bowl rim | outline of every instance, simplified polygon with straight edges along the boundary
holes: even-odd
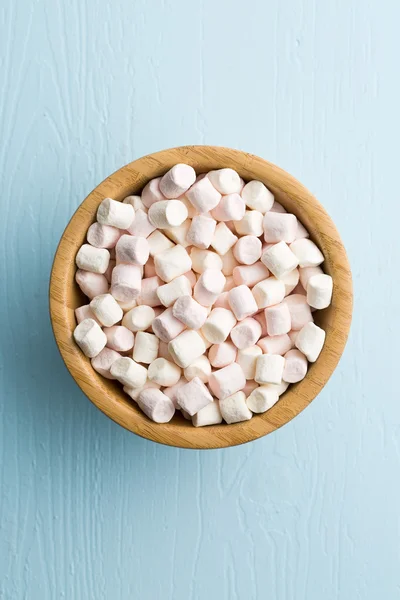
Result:
[[[243,151],[220,146],[194,145],[162,150],[142,157],[120,168],[97,185],[76,209],[63,232],[55,253],[49,284],[49,304],[51,324],[59,351],[69,372],[86,396],[107,416],[126,429],[146,439],[176,447],[194,449],[211,449],[229,447],[252,441],[274,431],[290,421],[309,405],[326,384],[337,366],[346,344],[351,324],[353,299],[351,271],[345,249],[335,225],[325,209],[306,187],[287,172],[262,158]],[[75,344],[72,334],[76,325],[73,308],[67,306],[68,285],[76,270],[74,258],[79,247],[86,238],[86,232],[95,215],[95,210],[103,198],[109,196],[122,200],[126,195],[126,180],[131,188],[141,189],[147,181],[164,173],[173,165],[180,162],[196,165],[199,160],[213,164],[215,169],[230,166],[238,171],[244,179],[255,179],[254,171],[261,174],[257,178],[263,180],[274,192],[274,187],[291,202],[297,202],[295,213],[301,210],[312,211],[318,219],[318,228],[312,231],[312,235],[326,256],[327,249],[334,277],[334,293],[332,303],[332,319],[326,330],[326,341],[319,359],[311,365],[305,379],[297,384],[291,385],[288,390],[270,410],[242,423],[197,428],[182,419],[179,423],[157,424],[148,419],[136,406],[129,402],[121,387],[120,392],[115,390],[110,381],[103,378],[92,369],[91,364]],[[88,224],[82,229],[81,220]]]

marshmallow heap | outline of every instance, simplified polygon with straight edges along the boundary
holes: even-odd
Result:
[[[330,305],[333,288],[332,278],[321,269],[324,257],[296,216],[287,212],[263,183],[258,181],[244,182],[235,170],[224,168],[197,176],[191,165],[177,164],[161,177],[149,181],[139,196],[129,196],[121,202],[105,197],[97,210],[97,220],[87,231],[87,241],[77,252],[76,282],[90,301],[76,309],[75,341],[100,376],[121,382],[125,392],[149,418],[158,423],[169,422],[177,410],[196,427],[245,421],[270,409],[291,384],[301,381],[306,375],[309,363],[317,361],[324,344],[325,332],[314,323],[313,313]]]

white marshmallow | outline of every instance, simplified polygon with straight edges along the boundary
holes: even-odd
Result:
[[[157,423],[166,423],[171,420],[175,412],[175,408],[171,400],[163,393],[159,389],[153,388],[148,388],[141,391],[137,401],[140,408],[150,419]]]
[[[160,190],[160,186],[159,185],[162,178],[160,176],[149,181],[143,189],[141,197],[143,203],[145,207],[150,208],[151,205],[156,202],[161,201],[165,199],[165,197]]]
[[[133,208],[130,204],[125,204],[109,198],[105,198],[100,204],[97,211],[97,220],[100,224],[112,226],[121,229],[127,229],[132,223],[135,217],[135,212]]]
[[[246,397],[243,391],[239,391],[239,392],[220,400],[220,409],[223,419],[229,424],[236,423],[252,419],[252,413],[249,409],[246,403]]]
[[[207,176],[193,184],[191,188],[187,191],[186,196],[196,210],[200,213],[207,213],[217,206],[221,199],[221,194],[216,190]]]
[[[122,232],[117,228],[106,225],[102,225],[99,223],[93,223],[89,228],[87,234],[87,240],[91,246],[98,248],[113,248],[116,244]]]
[[[312,276],[308,281],[307,290],[307,301],[310,306],[318,309],[322,309],[326,308],[330,305],[332,296],[333,286],[333,278],[326,274]]]
[[[243,391],[247,398],[248,395],[249,396],[253,390],[259,387],[259,385],[253,380],[246,380],[246,384],[242,391]]]
[[[252,290],[253,295],[259,309],[265,308],[279,303],[285,298],[285,286],[284,282],[273,277],[269,277],[255,285]]]
[[[261,236],[263,233],[263,215],[261,212],[254,210],[247,210],[241,220],[234,221],[234,225],[236,232],[240,235],[253,235],[257,237]]]
[[[83,244],[80,248],[76,256],[76,263],[79,269],[95,273],[104,274],[108,267],[110,258],[110,254],[107,249],[97,248],[88,244]]]
[[[324,257],[322,253],[316,245],[316,244],[309,239],[303,238],[295,241],[290,245],[290,249],[296,256],[298,260],[298,263],[302,268],[307,267],[315,267],[320,265],[324,261]]]
[[[237,355],[236,362],[240,365],[247,380],[253,380],[255,376],[256,363],[258,356],[262,354],[261,348],[257,345],[253,345],[243,349],[239,350]]]
[[[309,233],[299,220],[297,220],[297,227],[296,231],[295,240],[296,240],[309,237]]]
[[[212,242],[215,230],[217,224],[215,220],[207,215],[196,215],[192,220],[187,235],[187,239],[189,243],[201,249],[207,249]]]
[[[141,270],[138,265],[120,264],[113,269],[111,281],[111,293],[116,300],[126,303],[135,300],[139,295],[141,288]]]
[[[246,265],[252,265],[260,259],[262,251],[262,245],[260,240],[256,237],[252,235],[247,235],[240,238],[239,239],[234,246],[233,251],[234,256],[239,263]]]
[[[91,364],[94,370],[104,377],[108,379],[114,379],[110,372],[110,369],[113,363],[121,357],[119,353],[109,348],[105,347],[97,356],[91,359]]]
[[[185,328],[185,324],[180,321],[173,316],[173,311],[172,306],[165,310],[165,311],[155,318],[152,324],[152,328],[154,332],[161,341],[167,343],[179,335]]]
[[[189,294],[178,298],[173,306],[173,316],[182,322],[190,329],[196,330],[203,326],[207,318],[207,309],[194,300]]]
[[[228,168],[225,168],[217,170],[208,172],[208,177],[213,185],[220,193],[225,195],[240,192],[242,188],[241,183],[241,179],[237,172],[232,169]]]
[[[307,291],[308,282],[311,277],[315,275],[320,275],[324,274],[322,269],[320,269],[322,268],[318,266],[316,267],[310,267],[300,268],[299,270],[299,274],[300,282],[305,291]]]
[[[135,195],[131,195],[124,198],[123,203],[127,204],[131,204],[135,211],[139,210],[147,210],[143,202],[142,201],[141,196]]]
[[[138,364],[129,357],[121,357],[112,364],[110,369],[111,375],[119,381],[125,386],[132,387],[141,387],[146,383],[147,377],[147,369],[141,365]]]
[[[257,342],[257,344],[261,349],[264,354],[278,354],[282,356],[286,354],[293,346],[292,342],[288,334],[284,334],[271,337],[270,336],[264,337]]]
[[[161,252],[175,247],[174,243],[165,235],[159,230],[156,230],[152,233],[151,233],[147,239],[149,247],[149,252],[153,260],[155,256]]]
[[[234,362],[235,362],[237,354],[237,348],[230,342],[223,342],[219,344],[212,345],[209,350],[208,357],[211,365],[215,368],[219,369],[225,367]]]
[[[135,337],[135,342],[132,357],[136,362],[141,363],[149,364],[157,358],[158,354],[159,343],[159,339],[153,334],[141,331],[139,331]]]
[[[299,331],[291,331],[287,334],[290,339],[292,346],[291,346],[292,348],[295,347],[295,344]]]
[[[160,301],[165,307],[171,306],[179,297],[183,296],[187,296],[192,294],[192,289],[188,279],[184,274],[172,280],[170,283],[159,286],[157,290],[157,294]]]
[[[197,278],[195,272],[192,270],[190,270],[185,273],[184,274],[184,275],[188,280],[190,284],[191,288],[193,288],[197,281]],[[185,295],[187,295],[186,293]]]
[[[315,362],[317,359],[323,347],[325,339],[325,331],[311,322],[309,322],[300,330],[295,341],[296,346],[306,357],[309,362]]]
[[[232,250],[231,248],[228,252],[221,257],[222,259],[223,266],[222,267],[222,273],[226,276],[230,276],[232,275],[234,270],[239,264],[235,258]]]
[[[190,415],[192,416],[209,404],[213,402],[213,398],[205,385],[198,377],[194,377],[191,381],[177,390],[176,395],[178,405]]]
[[[211,245],[219,255],[224,255],[234,246],[238,239],[230,230],[226,225],[226,224],[221,222],[216,226],[214,234]]]
[[[281,213],[285,213],[287,212],[285,208],[279,202],[275,201],[274,202],[270,210],[272,212]]]
[[[236,221],[240,221],[243,217],[245,213],[246,208],[245,203],[241,196],[237,193],[233,193],[222,197],[219,203],[211,212],[211,216],[218,221],[227,222]]]
[[[202,338],[196,331],[188,330],[183,332],[171,341],[169,342],[168,349],[175,363],[181,367],[186,368],[200,356],[205,353],[206,348]]]
[[[258,321],[260,325],[262,330],[261,332],[261,336],[264,337],[268,335],[266,322],[264,310],[261,311],[253,315],[252,319],[253,318]]]
[[[267,386],[259,386],[250,394],[246,401],[247,406],[252,412],[257,413],[262,413],[270,409],[279,399],[278,392],[274,390]]]
[[[134,335],[129,329],[124,326],[113,326],[109,327],[105,327],[103,331],[106,335],[107,339],[107,347],[115,351],[120,352],[125,352],[133,348],[134,342]]]
[[[284,283],[285,287],[285,296],[289,295],[296,287],[299,281],[299,271],[298,269],[294,269],[294,270],[283,276],[280,280]]]
[[[308,365],[306,357],[298,350],[294,349],[289,351],[284,355],[285,361],[285,365],[282,378],[285,381],[289,383],[295,383],[301,381],[305,376],[307,372]]]
[[[163,358],[158,358],[150,364],[148,371],[148,378],[152,381],[164,387],[169,387],[174,385],[180,380],[181,374],[181,369],[174,363]]]
[[[279,278],[283,277],[293,270],[298,266],[298,260],[296,256],[285,242],[283,241],[273,245],[262,253],[261,260],[267,267],[275,277]]]
[[[188,218],[191,219],[197,215],[197,212],[195,208],[191,203],[185,194],[177,198],[182,202],[183,202],[188,210]]]
[[[126,229],[131,235],[141,237],[148,238],[150,234],[154,232],[155,228],[150,222],[147,214],[143,209],[138,209],[135,213],[135,217],[130,227]]]
[[[263,222],[264,238],[265,242],[270,243],[277,243],[281,241],[288,243],[292,243],[295,239],[297,228],[297,218],[292,214],[287,213],[267,212],[264,216]]]
[[[206,339],[213,344],[220,344],[225,341],[231,332],[232,328],[236,325],[236,319],[234,315],[231,311],[224,308],[214,308],[208,317],[202,328],[202,332]]]
[[[198,411],[192,418],[192,424],[196,427],[206,426],[218,424],[222,423],[222,417],[221,412],[219,406],[219,401],[216,400],[210,403]]]
[[[246,184],[242,190],[241,195],[247,206],[251,209],[259,211],[263,214],[270,210],[274,202],[274,196],[266,187],[262,182],[253,180]]]
[[[152,324],[155,319],[155,312],[153,308],[145,305],[141,305],[133,308],[124,315],[122,321],[122,325],[126,327],[133,332],[144,331],[148,329]]]
[[[82,292],[90,299],[92,299],[96,296],[102,294],[107,293],[109,287],[108,282],[105,276],[101,274],[82,270],[77,270],[75,275],[75,279],[79,286]]]
[[[226,281],[225,277],[222,272],[216,269],[206,269],[200,276],[194,288],[193,293],[195,299],[203,306],[211,306],[215,301],[224,288]]]
[[[213,308],[219,308],[217,307],[224,308],[230,310],[230,307],[228,299],[228,292],[224,291],[219,295],[213,306]]]
[[[140,266],[145,264],[149,257],[149,244],[146,238],[133,236],[124,234],[120,237],[116,245],[116,260],[118,264],[123,263],[131,264]]]
[[[257,358],[255,380],[257,383],[264,384],[268,383],[275,384],[280,384],[282,380],[282,376],[285,363],[285,358],[279,355],[263,354]]]
[[[162,177],[159,186],[160,191],[164,194],[165,197],[170,199],[177,198],[186,192],[194,183],[196,179],[196,174],[194,168],[186,164],[176,164]]]
[[[109,327],[114,325],[121,320],[123,316],[123,312],[113,296],[110,294],[103,294],[92,299],[90,303],[90,308],[102,325]]]
[[[119,305],[122,309],[125,314],[127,312],[138,305],[136,299],[135,299],[128,302],[122,302],[117,300],[117,301]]]
[[[288,306],[290,314],[291,322],[291,330],[300,330],[307,323],[313,321],[313,320],[310,308],[307,302],[306,296],[299,294],[293,294],[285,297],[284,303]]]
[[[201,355],[203,356],[198,357],[194,362],[184,369],[184,376],[187,381],[191,381],[194,377],[198,377],[203,383],[207,383],[212,371],[210,363],[208,359],[205,355]]]
[[[155,267],[157,275],[164,281],[168,283],[191,269],[192,265],[192,262],[186,250],[181,245],[177,245],[156,255],[154,259]]]
[[[261,281],[267,279],[269,276],[269,271],[265,265],[260,261],[258,261],[251,265],[241,265],[234,268],[233,273],[233,277],[235,285],[245,285],[248,287],[252,287]]]
[[[285,382],[282,380],[283,381],[279,384],[265,384],[265,386],[272,389],[272,391],[276,391],[278,393],[279,397],[286,391],[289,386],[289,383]]]
[[[229,293],[228,300],[231,308],[237,320],[240,321],[256,313],[258,309],[256,302],[249,288],[243,284],[230,290]]]
[[[174,200],[163,200],[152,204],[148,212],[148,216],[150,221],[155,227],[160,228],[173,227],[181,225],[188,217],[188,211],[184,203],[178,200],[172,199]]]
[[[177,392],[182,386],[187,384],[188,382],[185,377],[181,377],[177,383],[171,386],[164,388],[163,393],[169,397],[173,403],[176,409],[180,409],[180,408],[177,402],[177,398],[176,396]]]
[[[107,342],[106,336],[98,324],[92,319],[85,319],[80,323],[78,324],[73,333],[75,341],[87,357],[92,358],[96,357],[104,348]]]
[[[232,341],[238,349],[243,349],[247,348],[256,344],[261,335],[262,329],[260,323],[256,320],[252,318],[246,318],[240,322],[232,329],[231,334],[231,339]]]
[[[92,311],[89,304],[81,306],[75,309],[75,315],[77,323],[78,324],[83,321],[83,320],[88,318],[92,319],[101,326],[101,324],[96,317]]]
[[[139,296],[137,298],[137,305],[146,305],[154,308],[160,306],[160,301],[157,293],[161,283],[162,283],[160,279],[156,276],[151,276],[153,277],[148,277],[142,280],[141,289]]]
[[[177,226],[167,227],[163,230],[166,236],[172,240],[175,244],[179,244],[185,248],[189,246],[190,242],[187,239],[187,235],[190,228],[191,223],[191,219],[186,219],[183,223]]]
[[[285,303],[281,303],[276,305],[265,308],[265,315],[268,335],[271,336],[281,335],[289,332],[291,328],[291,317],[288,305]]]
[[[108,267],[104,274],[109,284],[110,282],[111,284],[112,272],[113,270],[116,265],[116,261],[114,259],[110,259]]]
[[[242,368],[237,363],[233,363],[212,373],[209,379],[208,384],[213,394],[220,400],[228,397],[243,389],[247,383]]]
[[[135,387],[123,386],[123,391],[130,396],[130,398],[136,402],[137,402],[139,396],[142,391],[149,388],[160,389],[161,386],[149,380],[148,379],[144,385],[139,387]]]
[[[197,273],[203,273],[207,269],[215,269],[222,270],[223,266],[223,261],[219,255],[212,251],[206,250],[202,250],[195,247],[191,248],[190,257],[192,261],[192,269]]]

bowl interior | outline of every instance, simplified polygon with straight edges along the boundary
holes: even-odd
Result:
[[[239,151],[219,147],[189,146],[162,151],[136,160],[113,174],[92,191],[76,211],[64,232],[55,256],[50,285],[50,310],[53,329],[59,349],[70,372],[83,391],[98,408],[123,427],[143,437],[169,445],[191,448],[216,448],[236,445],[256,439],[276,429],[289,421],[308,405],[322,389],[337,365],[344,348],[350,327],[352,306],[352,292],[351,275],[346,253],[334,224],[324,209],[308,190],[286,172],[258,157]],[[149,179],[162,175],[175,164],[181,162],[192,165],[197,173],[225,167],[232,167],[246,180],[257,179],[263,182],[274,194],[277,201],[300,219],[325,256],[324,269],[334,279],[334,290],[331,307],[315,314],[315,320],[326,332],[325,346],[317,362],[311,365],[305,379],[297,384],[291,385],[275,406],[262,415],[254,415],[250,421],[228,426],[224,424],[196,429],[178,413],[169,424],[156,424],[149,420],[122,390],[121,384],[103,378],[92,369],[90,362],[74,343],[72,334],[76,325],[74,309],[88,302],[75,282],[75,256],[80,246],[85,242],[87,229],[95,219],[97,207],[105,196],[120,200],[131,194],[139,194]]]

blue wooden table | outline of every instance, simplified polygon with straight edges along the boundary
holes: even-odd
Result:
[[[4,0],[0,7],[0,239],[2,243],[0,282],[1,348],[0,379],[0,600],[394,600],[399,597],[400,467],[399,328],[399,121],[400,89],[398,72],[400,4],[394,0],[270,1],[207,0]],[[334,219],[346,245],[354,274],[355,310],[350,341],[337,370],[325,390],[307,410],[283,429],[257,442],[227,450],[203,452],[179,450],[149,443],[121,429],[90,404],[71,379],[56,349],[48,318],[48,283],[53,254],[66,223],[86,194],[107,175],[138,156],[163,148],[194,143],[222,145],[243,149],[271,160],[297,177],[322,201]]]

